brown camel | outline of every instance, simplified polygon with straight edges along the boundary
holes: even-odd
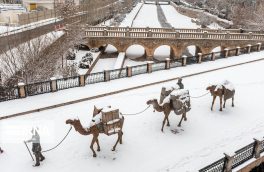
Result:
[[[100,151],[100,147],[98,139],[98,137],[100,133],[104,133],[105,134],[103,127],[103,123],[101,121],[99,124],[91,126],[90,128],[84,128],[81,123],[80,120],[74,119],[75,120],[68,119],[67,121],[66,119],[66,124],[69,124],[73,126],[77,132],[78,132],[82,135],[88,135],[92,134],[93,136],[92,143],[91,141],[90,149],[91,149],[93,153],[93,157],[95,157],[97,156],[96,153],[93,148],[94,143],[96,142],[98,147],[97,146],[97,151]],[[115,151],[116,147],[118,143],[122,144],[122,136],[123,134],[122,129],[124,121],[124,117],[123,116],[120,120],[119,124],[118,122],[117,124],[120,129],[117,133],[118,134],[118,138],[115,144],[112,149],[112,151]]]
[[[209,90],[211,94],[213,97],[212,105],[211,106],[211,110],[213,110],[213,107],[216,97],[219,96],[220,102],[220,109],[218,110],[222,111],[222,101],[224,98],[224,102],[223,107],[224,109],[225,107],[226,100],[232,98],[232,107],[234,107],[234,98],[235,90],[234,88],[228,89],[224,84],[222,85],[212,85],[207,87],[206,90]],[[226,83],[227,81],[229,85],[229,83],[227,80]]]
[[[147,103],[149,105],[153,105],[153,107],[156,111],[161,112],[163,112],[165,116],[163,121],[161,130],[163,133],[163,129],[166,121],[167,121],[167,126],[170,126],[169,120],[168,116],[169,117],[171,111],[174,110],[172,100],[169,100],[171,101],[167,103],[163,103],[161,106],[158,102],[157,99],[151,99],[153,100],[148,100]],[[181,123],[184,118],[185,122],[187,119],[186,114],[186,110],[185,110],[184,111],[184,112],[180,114],[176,114],[178,115],[182,115],[182,117],[178,125],[178,127],[181,127]],[[184,110],[185,108],[184,106]]]

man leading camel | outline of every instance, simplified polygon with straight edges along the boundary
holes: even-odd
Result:
[[[26,142],[28,143],[32,142],[32,152],[33,152],[35,156],[36,162],[35,166],[39,166],[40,164],[39,160],[40,161],[42,161],[46,158],[42,155],[41,150],[42,150],[41,148],[40,141],[40,137],[37,131],[39,129],[37,128],[32,128],[31,132],[32,134],[32,138]]]
[[[178,85],[180,89],[184,89],[184,86],[182,82],[182,78],[179,78],[177,84]]]

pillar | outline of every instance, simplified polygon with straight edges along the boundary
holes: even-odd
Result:
[[[202,53],[198,53],[198,63],[201,63],[202,61]]]
[[[184,55],[182,57],[182,66],[186,66],[187,62],[187,57],[188,56]]]
[[[104,31],[103,35],[105,36],[108,36],[108,32],[105,28]]]
[[[104,70],[104,80],[105,82],[110,81],[110,71]]]
[[[25,84],[21,82],[22,83],[18,83],[18,88],[19,98],[25,98],[26,97]]]
[[[79,86],[81,87],[85,86],[85,75],[80,75],[79,78]]]
[[[261,145],[261,141],[259,141],[259,140],[254,138],[254,157],[257,158],[255,159],[260,158]]]
[[[225,153],[224,152],[225,158],[224,168],[223,172],[232,172],[232,166],[234,158],[234,155],[231,155],[231,156]]]
[[[147,73],[152,73],[152,66],[153,62],[147,62]]]
[[[126,66],[126,69],[127,77],[131,77],[132,75],[132,67],[130,66]]]
[[[52,92],[56,92],[57,90],[57,81],[55,77],[51,77],[50,80],[51,93]]]
[[[257,46],[257,51],[260,51],[262,43],[257,43],[258,47]]]
[[[165,69],[170,69],[170,58],[166,58],[165,65]]]
[[[227,48],[225,48],[224,51],[224,57],[227,58],[229,53],[229,49]]]
[[[250,53],[251,51],[251,49],[252,45],[250,44],[248,44],[247,47],[247,53]]]
[[[215,52],[212,52],[211,60],[214,61],[215,59]]]
[[[240,47],[236,47],[236,56],[239,56],[240,54]]]

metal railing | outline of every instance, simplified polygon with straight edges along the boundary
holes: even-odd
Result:
[[[256,156],[255,147],[257,144],[255,140],[254,142],[234,152],[236,153],[232,156],[232,162],[231,169],[233,169],[237,167],[250,159],[251,159]],[[223,172],[225,168],[225,164],[229,163],[228,162],[228,158],[224,157],[213,163],[199,170],[199,172]],[[264,140],[263,140],[261,141],[260,142],[260,149],[259,153],[260,153],[264,152]]]
[[[75,77],[71,77],[65,78],[57,79],[57,89],[60,90],[71,88],[78,87],[80,86],[79,76],[73,76]]]
[[[40,82],[26,85],[25,87],[26,93],[27,96],[31,96],[47,93],[51,92],[51,83],[48,81],[44,81],[46,82]]]
[[[0,96],[0,102],[11,100],[18,99],[19,97],[18,88],[16,87],[9,89],[11,88],[7,88],[1,87]]]

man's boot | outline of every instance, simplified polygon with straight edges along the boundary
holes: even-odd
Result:
[[[40,155],[40,161],[46,160],[45,159],[45,158],[42,154],[41,152]]]
[[[36,163],[34,166],[35,167],[40,165],[39,160],[40,158],[39,153],[35,153]]]

